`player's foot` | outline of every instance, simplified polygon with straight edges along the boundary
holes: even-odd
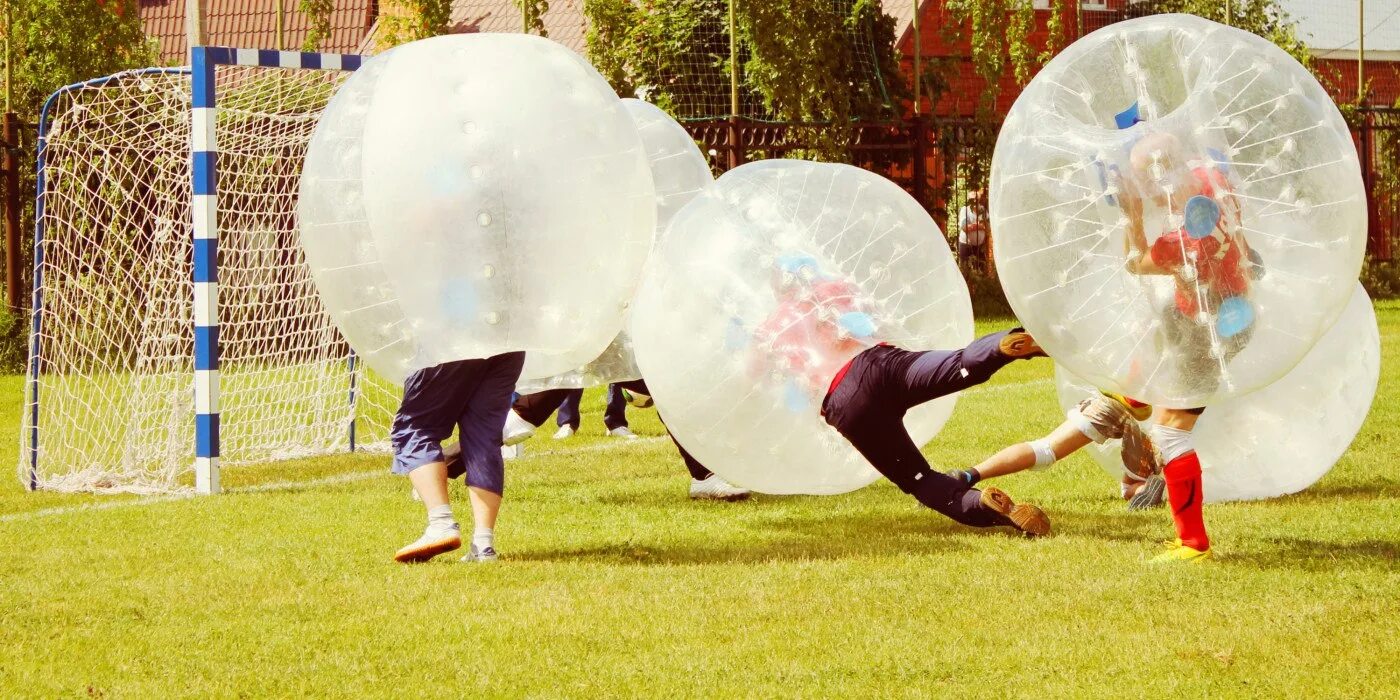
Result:
[[[611,437],[623,438],[629,440],[639,439],[637,435],[631,431],[629,427],[625,426],[620,426],[620,427],[612,429],[607,432],[607,435]]]
[[[472,544],[467,554],[462,557],[460,561],[466,563],[490,563],[499,561],[499,556],[493,546],[488,546],[480,551],[475,544]]]
[[[745,499],[750,496],[750,491],[730,484],[715,474],[711,475],[703,480],[692,479],[689,491],[689,498],[697,500],[711,500],[736,501]]]
[[[652,406],[654,402],[651,396],[631,391],[625,388],[621,390],[624,401],[636,408],[648,408]]]
[[[1144,403],[1122,394],[1112,392],[1102,391],[1103,395],[1116,401],[1124,406],[1133,417],[1137,421],[1141,422],[1149,419],[1153,412],[1153,407],[1149,404]]]
[[[436,529],[430,528],[416,541],[400,549],[393,557],[395,561],[405,563],[426,561],[438,555],[461,548],[460,528],[454,523],[451,528]]]
[[[1165,490],[1165,480],[1160,474],[1155,474],[1148,477],[1128,499],[1127,510],[1132,511],[1144,510],[1157,507],[1163,503]]]
[[[566,439],[571,437],[576,433],[576,429],[569,425],[563,425],[557,430],[553,436],[553,439],[558,440]]]
[[[1210,549],[1198,550],[1184,544],[1179,540],[1168,543],[1167,549],[1149,560],[1149,564],[1168,564],[1188,562],[1193,563],[1201,563],[1213,556]]]
[[[1016,328],[1003,337],[999,344],[999,349],[1002,354],[1013,359],[1027,359],[1035,357],[1043,357],[1047,356],[1031,335],[1021,328]]]
[[[528,440],[533,434],[536,427],[522,418],[513,410],[508,411],[502,434],[502,446],[512,446]]]
[[[1030,536],[1043,536],[1050,533],[1051,527],[1048,516],[1038,507],[1028,504],[1016,504],[1007,493],[996,487],[988,487],[981,492],[981,503],[1006,517],[1011,525]]]

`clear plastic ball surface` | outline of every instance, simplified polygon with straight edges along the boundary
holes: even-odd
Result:
[[[343,83],[320,118],[306,155],[299,198],[301,242],[325,307],[354,350],[379,374],[399,382],[412,371],[453,360],[486,357],[509,351],[528,351],[524,377],[554,375],[594,359],[616,337],[650,247],[655,219],[655,196],[638,129],[609,85],[582,57],[544,38],[513,34],[469,34],[436,37],[403,45],[372,58]]]
[[[1202,465],[1206,502],[1263,499],[1302,491],[1324,476],[1349,447],[1364,422],[1376,393],[1380,361],[1380,339],[1372,303],[1360,284],[1355,284],[1351,300],[1340,318],[1291,373],[1262,390],[1213,405],[1200,418],[1193,433]],[[1056,379],[1060,405],[1067,410],[1095,391],[1093,385],[1057,366]],[[1123,474],[1117,441],[1086,447],[1095,461],[1117,479]]]
[[[1282,377],[1301,360],[1343,311],[1359,272],[1366,240],[1366,204],[1356,149],[1337,106],[1307,70],[1268,40],[1189,15],[1160,15],[1117,23],[1083,37],[1047,64],[1017,99],[999,135],[992,165],[989,220],[999,278],[1015,313],[1056,361],[1099,386],[1179,409],[1202,406],[1250,393]]]
[[[659,108],[642,100],[627,98],[621,101],[636,124],[652,175],[656,197],[656,234],[660,236],[678,211],[714,180],[706,158],[684,127]],[[517,391],[526,394],[554,388],[584,388],[604,384],[641,378],[632,349],[631,337],[625,327],[603,353],[583,367],[547,378],[522,382]]]
[[[700,462],[731,482],[765,493],[838,494],[863,487],[878,478],[877,472],[821,416],[821,403],[836,373],[851,357],[882,341],[912,350],[962,348],[973,336],[969,293],[940,229],[918,203],[893,182],[853,166],[772,159],[748,164],[727,172],[677,214],[649,260],[633,309],[631,329],[637,361],[669,429]],[[913,409],[904,420],[918,445],[933,438],[953,411],[955,395]]]

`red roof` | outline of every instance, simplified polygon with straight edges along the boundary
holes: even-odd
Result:
[[[301,48],[309,28],[308,18],[300,12],[298,0],[280,0],[283,8],[284,24],[283,46],[277,46],[276,15],[277,0],[205,0],[205,20],[206,42],[211,45],[253,48],[297,50]],[[185,16],[186,0],[139,0],[140,12],[148,35],[158,40],[160,60],[164,63],[187,63]],[[323,52],[357,53],[373,22],[378,2],[374,0],[335,0],[330,35],[319,47]]]
[[[452,4],[451,33],[495,32],[506,33],[522,31],[522,18],[520,10],[513,0],[454,0]],[[549,38],[581,54],[585,53],[587,22],[582,10],[584,0],[552,0],[542,19]]]

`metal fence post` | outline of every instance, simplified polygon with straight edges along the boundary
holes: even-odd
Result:
[[[4,143],[3,164],[4,216],[5,241],[6,301],[11,312],[17,312],[21,309],[20,272],[20,216],[21,208],[19,186],[19,159],[17,155],[22,145],[19,118],[14,112],[6,112],[3,117],[3,139]]]

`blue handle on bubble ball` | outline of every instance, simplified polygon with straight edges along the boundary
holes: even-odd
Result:
[[[1255,320],[1255,311],[1253,306],[1245,297],[1237,296],[1224,299],[1219,307],[1216,324],[1218,334],[1224,338],[1230,338],[1246,330],[1252,326]]]
[[[1203,195],[1196,195],[1188,199],[1184,208],[1185,230],[1192,239],[1201,239],[1211,234],[1219,224],[1221,212],[1219,205],[1212,199]]]
[[[789,273],[796,273],[804,267],[809,267],[815,273],[820,271],[819,263],[815,257],[805,253],[790,253],[782,255],[777,258],[777,265],[783,271]]]
[[[1135,100],[1129,107],[1115,115],[1115,123],[1119,129],[1127,129],[1139,122],[1144,121],[1141,117],[1139,103]]]
[[[841,315],[838,320],[839,326],[855,338],[868,338],[874,335],[876,328],[873,318],[865,312],[851,311]]]

